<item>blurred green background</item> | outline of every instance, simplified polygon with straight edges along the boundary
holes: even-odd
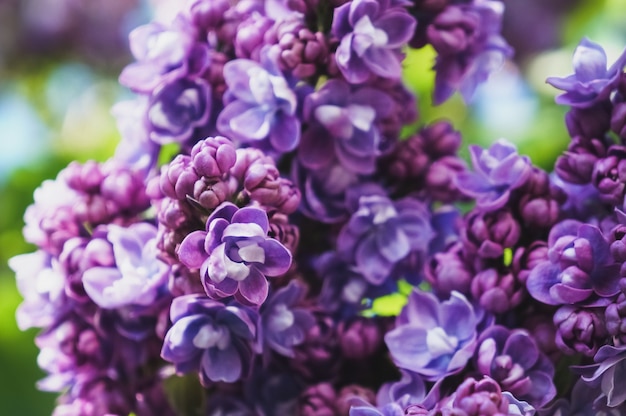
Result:
[[[134,27],[150,20],[156,3],[160,8],[176,1],[116,0],[97,2],[86,0],[5,0],[0,8],[0,415],[44,415],[52,412],[55,395],[37,391],[35,384],[44,375],[37,367],[37,349],[33,342],[37,330],[19,331],[15,322],[15,310],[21,300],[6,261],[12,256],[34,250],[21,237],[23,212],[32,201],[33,191],[43,180],[53,178],[70,160],[107,159],[114,149],[119,136],[109,107],[131,94],[117,84],[117,77],[123,66],[131,61],[126,41],[128,32]],[[566,109],[553,104],[556,92],[544,83],[546,76],[564,76],[571,73],[571,55],[581,37],[586,36],[604,46],[611,62],[626,47],[626,0],[504,0],[507,7],[503,33],[517,50],[516,57],[479,90],[471,105],[466,106],[457,95],[440,107],[432,107],[430,99],[434,76],[430,71],[434,56],[430,48],[409,52],[405,64],[405,80],[418,94],[421,118],[415,127],[439,118],[449,118],[465,137],[464,152],[468,143],[487,144],[502,136],[516,143],[522,153],[531,155],[534,163],[550,171],[558,153],[566,147],[568,139],[563,120]]]

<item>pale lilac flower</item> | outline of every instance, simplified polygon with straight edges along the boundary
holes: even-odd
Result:
[[[346,80],[353,84],[363,83],[375,75],[385,78],[399,79],[401,75],[401,48],[411,39],[416,23],[415,19],[403,8],[389,0],[354,0],[335,9],[331,31],[334,36],[341,40],[335,56],[337,64]]]
[[[131,51],[137,61],[127,66],[120,75],[120,83],[137,92],[150,93],[159,85],[189,76],[199,75],[210,63],[208,44],[196,41],[196,35],[189,22],[181,18],[176,20],[170,27],[155,22],[135,28],[129,36]]]
[[[93,267],[86,270],[83,274],[83,282],[86,293],[99,306],[106,309],[112,309],[130,305],[141,305],[146,306],[155,302],[165,289],[169,275],[169,267],[157,258],[156,238],[157,230],[153,225],[146,223],[138,223],[125,228],[114,225],[107,225],[106,239],[112,246],[115,262],[114,267]]]
[[[575,73],[564,78],[550,77],[546,81],[553,86],[566,92],[556,98],[556,103],[579,108],[587,108],[601,101],[609,98],[611,91],[617,87],[617,83],[626,63],[626,49],[618,58],[614,64],[607,68],[607,59],[605,51],[600,45],[593,42],[587,38],[583,38],[576,49],[573,58],[573,64]]]
[[[16,275],[17,288],[23,298],[22,303],[17,307],[16,316],[18,326],[22,331],[36,326],[41,328],[51,326],[57,319],[71,308],[71,304],[65,293],[65,276],[53,260],[50,255],[40,250],[32,253],[18,255],[9,259],[8,264]]]
[[[473,355],[476,344],[476,327],[478,320],[473,307],[464,296],[456,292],[452,292],[449,300],[441,302],[432,294],[414,290],[409,297],[408,303],[397,318],[396,328],[386,334],[385,340],[393,360],[398,367],[415,372],[421,375],[427,380],[437,380],[448,375],[457,373],[462,370]]]
[[[208,293],[220,297],[235,295],[245,301],[255,305],[261,305],[267,297],[269,287],[266,276],[274,277],[284,274],[291,266],[291,253],[280,243],[274,239],[267,237],[269,222],[265,211],[252,207],[238,209],[234,204],[226,202],[220,205],[207,220],[206,231],[196,231],[188,235],[182,242],[178,252],[179,260],[190,269],[200,269],[201,277]]]

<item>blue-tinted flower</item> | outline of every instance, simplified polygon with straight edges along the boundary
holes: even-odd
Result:
[[[536,299],[544,303],[552,305],[567,304],[574,304],[590,306],[597,305],[608,305],[610,298],[619,292],[619,275],[620,265],[616,263],[611,254],[608,242],[598,227],[573,220],[565,220],[554,226],[549,234],[548,243],[549,247],[548,259],[540,263],[532,269],[526,283],[529,293]]]
[[[115,263],[112,267],[92,267],[83,272],[83,282],[86,293],[99,306],[106,309],[111,309],[131,305],[149,305],[155,302],[165,288],[169,274],[169,267],[157,258],[156,238],[157,230],[153,225],[146,223],[138,223],[125,228],[114,225],[107,225],[106,239],[112,247]]]
[[[337,242],[338,251],[347,260],[355,264],[357,269],[371,284],[380,285],[392,274],[394,266],[400,262],[413,252],[426,253],[433,234],[430,224],[430,214],[424,205],[416,199],[407,198],[393,203],[384,193],[376,192],[372,193],[367,190],[363,190],[363,194],[357,191],[358,204],[353,215],[340,232]]]
[[[311,312],[302,307],[297,307],[297,304],[302,301],[305,294],[303,286],[294,281],[287,286],[277,291],[272,295],[268,299],[263,305],[261,312],[262,333],[264,341],[269,348],[283,355],[290,357],[294,357],[293,347],[302,343],[304,340],[308,331],[315,323]]]
[[[411,39],[416,23],[415,19],[402,7],[389,0],[354,0],[335,8],[331,33],[341,41],[335,55],[338,66],[346,80],[353,84],[363,83],[375,75],[385,78],[398,79],[401,75],[401,58],[400,49]]]
[[[208,293],[220,297],[238,294],[244,301],[257,305],[262,304],[267,297],[269,287],[266,276],[278,276],[285,273],[291,265],[291,253],[277,240],[267,237],[269,222],[266,212],[258,208],[250,207],[239,209],[232,203],[225,202],[218,207],[207,220],[206,231],[195,231],[185,237],[178,251],[178,257],[183,264],[192,269],[200,269],[200,273]]]
[[[247,59],[238,59],[228,62],[224,67],[224,77],[228,86],[225,98],[225,107],[219,115],[217,121],[217,127],[221,133],[242,143],[250,143],[269,147],[279,153],[284,153],[295,149],[300,140],[300,121],[296,113],[298,98],[296,94],[270,57],[265,55],[262,60],[262,64]]]
[[[593,42],[587,38],[583,38],[576,49],[573,58],[573,64],[575,73],[564,78],[550,77],[546,81],[553,86],[566,92],[555,99],[558,104],[567,105],[578,108],[587,108],[601,101],[609,98],[612,90],[616,88],[626,62],[626,49],[620,56],[613,65],[607,68],[607,59],[605,51],[600,45]]]
[[[489,149],[485,150],[476,145],[469,145],[474,172],[461,172],[457,177],[459,190],[466,195],[475,198],[479,208],[490,211],[503,207],[507,203],[511,191],[522,186],[529,179],[531,172],[531,163],[528,157],[518,155],[516,147],[506,141],[501,139],[492,144]]]
[[[331,165],[335,156],[346,170],[361,174],[370,174],[374,172],[376,159],[381,153],[381,146],[384,141],[377,123],[391,113],[394,107],[394,103],[390,96],[380,90],[370,87],[362,87],[353,91],[350,85],[342,81],[334,79],[327,82],[316,92],[307,96],[304,106],[304,118],[310,123],[303,135],[297,158],[308,169],[318,169]]]
[[[194,128],[203,126],[209,118],[211,113],[211,89],[209,84],[201,79],[192,79],[182,78],[160,86],[154,91],[146,114],[151,140],[159,144],[176,143],[185,143],[192,135]]]
[[[398,367],[418,373],[428,380],[436,380],[462,370],[473,355],[476,344],[476,326],[478,322],[474,309],[464,296],[456,292],[452,292],[449,300],[441,302],[432,294],[414,290],[409,297],[408,303],[397,318],[396,328],[386,334],[385,340],[393,360]]]
[[[497,381],[503,389],[513,394],[518,398],[527,401],[533,406],[540,407],[549,402],[557,393],[552,379],[554,375],[554,367],[550,360],[539,350],[533,338],[524,330],[511,330],[500,325],[496,325],[489,328],[482,333],[479,339],[475,355],[476,368],[483,374],[490,377]]]
[[[234,382],[246,376],[250,368],[253,351],[253,346],[257,331],[255,313],[248,309],[234,305],[228,306],[200,295],[186,295],[174,299],[170,311],[170,315],[173,325],[166,334],[161,354],[164,359],[175,364],[177,372],[182,373],[198,370],[202,384],[206,386],[211,382]]]

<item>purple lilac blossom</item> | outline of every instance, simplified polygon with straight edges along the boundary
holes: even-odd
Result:
[[[511,191],[522,186],[528,180],[531,173],[531,163],[528,157],[518,155],[516,147],[501,138],[485,150],[476,145],[469,145],[474,172],[462,172],[457,176],[459,190],[468,196],[476,198],[477,207],[484,210],[492,211],[503,207],[509,199]]]
[[[331,33],[341,41],[335,55],[336,63],[346,80],[352,84],[358,84],[367,81],[374,75],[384,78],[400,79],[401,73],[401,49],[412,37],[416,24],[415,20],[400,3],[389,0],[353,0],[335,9],[334,13]]]
[[[337,241],[338,251],[346,260],[352,262],[369,283],[376,285],[382,285],[391,274],[395,265],[401,262],[412,252],[426,253],[433,234],[430,224],[430,214],[422,202],[412,198],[407,198],[394,202],[389,199],[380,188],[371,190],[364,188],[362,194],[356,190],[354,196],[358,195],[358,205],[355,204],[353,215],[345,226],[341,229]]]
[[[387,405],[391,403],[396,403],[406,410],[409,406],[422,404],[426,398],[427,389],[424,381],[421,376],[416,373],[400,370],[401,374],[401,379],[394,382],[389,382],[382,385],[379,390],[376,397],[376,401],[378,405],[383,406]],[[434,388],[430,391],[435,392]]]
[[[138,223],[125,228],[113,225],[107,225],[106,238],[112,247],[115,263],[113,267],[91,267],[83,273],[83,282],[86,293],[99,306],[106,309],[112,309],[130,305],[141,305],[146,306],[154,303],[165,289],[169,275],[169,267],[157,258],[156,238],[157,230],[153,225],[146,223]]]
[[[298,307],[298,303],[301,303],[305,295],[305,287],[297,282],[292,280],[286,287],[282,288],[271,295],[263,305],[261,309],[261,330],[264,342],[271,349],[284,356],[291,357],[295,355],[293,347],[303,342],[308,331],[314,324],[314,319],[311,312],[303,307]]]
[[[237,159],[231,171],[232,176],[238,181],[239,186],[243,188],[237,197],[238,201],[253,201],[269,213],[279,212],[285,214],[291,214],[298,209],[301,197],[299,188],[289,180],[282,177],[274,159],[258,149],[250,148],[241,148],[236,151]]]
[[[553,227],[548,238],[548,259],[537,265],[531,272],[526,283],[530,295],[541,302],[551,305],[570,304],[592,306],[608,305],[609,299],[620,291],[618,286],[620,265],[616,263],[611,254],[608,241],[598,227],[573,220],[564,220]]]
[[[370,174],[374,172],[377,158],[381,153],[381,145],[387,140],[381,134],[379,122],[391,113],[394,107],[392,98],[381,90],[367,86],[354,89],[342,80],[330,79],[316,92],[307,96],[304,103],[303,116],[308,123],[308,128],[304,131],[298,153],[298,160],[306,168],[315,170],[326,167],[333,162],[335,156],[344,169],[359,174]]]
[[[228,306],[200,295],[188,295],[175,298],[170,309],[170,317],[173,323],[165,337],[161,354],[164,359],[175,364],[177,372],[182,373],[199,370],[200,380],[205,387],[211,382],[223,381],[231,383],[246,377],[250,368],[255,339],[257,332],[256,313],[244,307],[233,305]]]
[[[601,101],[608,99],[612,91],[616,88],[626,62],[626,49],[618,58],[614,64],[607,68],[607,59],[605,51],[600,45],[593,42],[587,38],[583,38],[576,49],[573,58],[573,64],[575,73],[564,78],[551,77],[546,80],[552,86],[566,92],[555,98],[558,104],[567,105],[578,108],[588,108]]]
[[[607,406],[614,408],[623,405],[626,401],[626,387],[623,382],[626,368],[626,346],[621,346],[603,345],[598,351],[594,357],[595,364],[578,367],[574,367],[575,372],[582,375],[582,380],[590,387],[600,385],[601,393],[596,402],[605,402]]]
[[[474,0],[460,4],[450,4],[429,24],[426,30],[429,41],[435,48],[438,54],[434,68],[436,72],[435,88],[433,94],[434,103],[439,104],[448,99],[455,91],[459,91],[466,102],[470,100],[477,86],[488,78],[490,74],[501,67],[506,59],[512,55],[512,50],[500,34],[501,28],[501,22],[504,6],[501,2],[493,0]]]
[[[336,408],[337,394],[333,387],[330,383],[325,382],[322,383],[311,385],[302,392],[299,398],[299,411],[301,416],[308,416],[331,415],[336,414]]]
[[[484,375],[491,377],[499,383],[503,389],[513,394],[518,398],[527,401],[533,406],[541,407],[550,401],[556,394],[556,389],[553,383],[554,367],[550,360],[539,350],[534,340],[526,331],[519,329],[511,330],[498,324],[484,331],[480,336],[474,358],[477,369]]]
[[[269,224],[266,212],[258,208],[250,207],[239,209],[232,203],[226,202],[217,207],[207,220],[206,231],[195,231],[188,235],[182,242],[178,252],[179,260],[190,269],[200,269],[201,278],[208,293],[221,297],[235,295],[245,301],[255,305],[260,305],[266,300],[269,287],[266,276],[274,277],[284,274],[291,266],[291,254],[279,241],[267,237]]]
[[[568,354],[572,354],[581,353],[586,356],[590,357],[594,356],[600,347],[606,344],[608,336],[604,316],[605,308],[583,308],[566,305],[560,307],[554,314],[553,320],[557,330],[555,339],[557,347]]]
[[[224,66],[224,75],[228,88],[224,97],[225,107],[219,115],[217,121],[217,129],[227,136],[242,143],[247,143],[269,145],[270,149],[281,154],[295,149],[300,140],[300,121],[296,113],[298,105],[298,97],[278,68],[272,57],[265,53],[260,64],[251,60],[241,59],[230,61]]]
[[[314,32],[308,28],[303,20],[299,19],[287,19],[277,23],[275,28],[277,45],[272,47],[278,49],[277,56],[277,62],[280,69],[288,73],[299,79],[303,79],[319,75],[325,67],[329,58],[329,43],[323,32]]]
[[[509,401],[507,397],[503,395],[501,388],[497,382],[489,377],[484,377],[480,380],[469,378],[465,379],[451,396],[444,398],[437,406],[433,416],[445,416],[457,414],[461,414],[465,416],[507,416],[516,414],[514,413],[509,413]]]
[[[473,355],[476,344],[476,331],[477,319],[472,306],[464,296],[456,292],[452,292],[450,298],[442,303],[432,294],[414,290],[409,297],[408,303],[397,318],[396,328],[386,334],[385,341],[395,364],[400,368],[415,372],[423,376],[427,380],[436,380],[462,370]]]
[[[351,401],[351,405],[349,416],[405,416],[405,411],[398,403],[389,403],[379,408],[377,408],[361,398],[355,398]]]
[[[310,218],[323,223],[338,223],[346,219],[349,215],[345,201],[345,193],[351,187],[358,184],[361,179],[358,175],[336,161],[327,166],[309,170],[296,160],[292,164],[292,177],[295,184],[302,193],[302,202],[299,209],[303,214]]]
[[[152,94],[146,115],[151,140],[161,145],[169,143],[185,143],[192,135],[195,128],[206,124],[211,114],[211,87],[205,80],[181,78],[165,84],[161,84]]]

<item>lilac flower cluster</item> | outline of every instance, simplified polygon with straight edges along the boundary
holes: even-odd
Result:
[[[584,39],[574,56],[575,75],[548,81],[566,92],[557,101],[572,106],[566,121],[573,140],[550,176],[503,138],[486,149],[470,145],[471,167],[458,156],[462,135],[443,119],[423,126],[405,138],[401,129],[418,118],[416,99],[400,80],[405,49],[431,44],[437,53],[435,101],[440,103],[457,90],[467,98],[493,67],[511,54],[499,31],[503,4],[495,0],[422,1],[366,0],[323,2],[312,0],[223,1],[191,0],[167,23],[151,23],[133,31],[129,40],[135,60],[119,78],[138,98],[115,107],[123,138],[114,157],[103,163],[74,163],[38,189],[26,216],[25,236],[38,250],[11,260],[24,301],[16,313],[20,328],[39,327],[40,365],[48,374],[39,387],[62,393],[55,415],[146,414],[349,415],[549,415],[623,410],[626,392],[621,382],[626,336],[626,216],[624,180],[626,93],[623,56],[608,69],[600,46]],[[557,374],[556,369],[573,364],[571,374]],[[571,381],[558,391],[555,376]]]

